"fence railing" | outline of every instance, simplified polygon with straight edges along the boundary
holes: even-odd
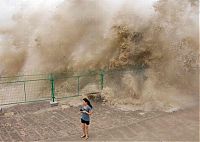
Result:
[[[84,74],[77,75],[71,76],[64,73],[60,74],[50,74],[30,75],[26,75],[7,77],[0,77],[0,106],[5,105],[23,103],[43,101],[50,101],[54,102],[62,99],[72,97],[76,97],[85,94],[95,92],[101,92],[105,86],[109,86],[110,85],[118,87],[120,86],[119,83],[120,76],[125,73],[132,73],[136,70],[128,70],[124,71],[116,70],[114,71],[97,71]],[[115,83],[115,85],[112,84]]]
[[[0,77],[0,105],[6,105],[22,103],[34,102],[43,101],[50,101],[54,102],[58,100],[66,98],[79,96],[90,91],[100,91],[103,89],[104,77],[104,73],[102,70],[101,72],[89,73],[81,75],[69,76],[70,75],[60,74],[54,74],[46,75],[48,74],[32,75],[11,76],[9,77]]]

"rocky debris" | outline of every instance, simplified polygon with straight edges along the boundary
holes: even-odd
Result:
[[[87,96],[88,99],[96,102],[102,102],[102,100],[101,93],[99,92],[91,92],[93,93],[89,93],[84,96]]]
[[[65,104],[61,105],[62,110],[63,109],[67,109],[71,107],[70,106]]]
[[[94,93],[94,94],[99,92],[99,86],[96,84],[94,84],[90,83],[86,85],[80,92],[81,95],[84,96],[85,96],[85,95]],[[87,97],[88,96],[86,96],[86,97]]]
[[[10,117],[14,115],[14,112],[7,112],[5,113],[4,114],[5,117]]]

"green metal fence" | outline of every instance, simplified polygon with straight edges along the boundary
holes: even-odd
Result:
[[[123,75],[127,73],[131,74],[135,72],[134,70],[124,71],[116,70],[114,71],[96,71],[84,74],[76,75],[73,76],[66,73],[54,74],[27,75],[8,77],[0,77],[0,106],[5,105],[23,103],[43,101],[50,101],[54,102],[65,98],[74,97],[90,93],[99,93],[104,87],[108,87],[112,86],[113,88],[117,88],[115,93],[120,95],[119,90],[123,91],[123,84],[119,84],[122,82]]]
[[[4,77],[0,77],[0,105],[6,105],[22,103],[34,102],[43,101],[50,101],[54,102],[65,98],[74,97],[78,96],[92,92],[99,92],[103,89],[104,77],[104,72],[96,72],[92,73],[89,73],[81,75],[71,76],[64,74],[66,73],[58,74],[52,74],[48,75],[44,74],[36,75],[24,75],[18,76]]]
[[[5,105],[21,103],[32,102],[38,101],[51,100],[51,97],[48,95],[51,94],[50,86],[50,82],[47,76],[48,75],[24,75],[22,76],[4,77],[0,77],[0,105]]]

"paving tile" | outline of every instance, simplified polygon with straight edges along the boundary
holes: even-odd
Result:
[[[187,109],[173,113],[154,112],[130,111],[124,112],[124,111],[109,107],[104,105],[96,104],[95,107],[95,112],[91,118],[91,124],[89,128],[90,137],[89,141],[156,141],[175,140],[198,141],[199,139],[198,135],[199,133],[198,109],[196,107],[189,109]],[[68,141],[83,141],[80,137],[82,130],[80,126],[80,115],[78,107],[72,107],[65,109],[63,109],[59,106],[54,109],[48,104],[37,103],[37,104],[19,105],[6,109],[6,113],[12,113],[12,115],[6,115],[8,116],[0,115],[0,141]]]

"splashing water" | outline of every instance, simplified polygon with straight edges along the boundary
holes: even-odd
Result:
[[[122,93],[116,89],[120,87],[110,85],[103,90],[103,94],[108,101],[113,105],[126,104],[141,105],[143,109],[159,109],[164,110],[172,106],[179,107],[183,107],[198,102],[198,67],[198,56],[199,40],[198,35],[199,31],[198,26],[198,0],[163,0],[147,2],[136,0],[126,0],[112,5],[113,0],[109,1],[105,0],[98,1],[89,0],[83,2],[79,0],[71,0],[69,1],[61,1],[57,4],[51,4],[45,8],[38,6],[47,4],[43,1],[31,10],[27,1],[22,4],[15,14],[11,15],[11,20],[7,24],[0,27],[0,75],[13,75],[26,73],[30,73],[34,71],[45,73],[60,72],[72,70],[76,72],[94,69],[124,69],[138,66],[143,68],[142,73],[135,73],[125,74],[120,77],[120,85],[125,86]],[[116,91],[120,93],[117,96]]]

